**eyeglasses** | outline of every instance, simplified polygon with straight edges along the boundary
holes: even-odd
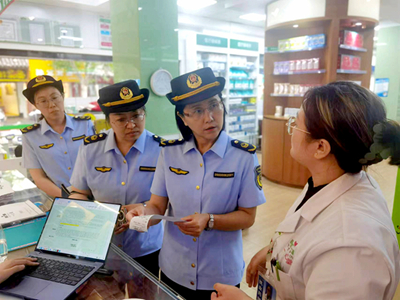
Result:
[[[129,118],[120,118],[112,122],[114,124],[118,127],[123,128],[127,126],[129,122],[130,123],[137,124],[143,121],[144,119],[145,114],[137,114]]]
[[[182,113],[187,117],[192,118],[196,120],[202,119],[204,116],[207,109],[210,114],[222,112],[221,111],[223,110],[223,105],[222,103],[218,101],[218,102],[211,102],[207,108],[199,108],[191,110],[189,110],[189,113]]]
[[[54,102],[52,103],[57,104],[61,102],[62,100],[62,96],[60,95],[54,95],[48,99],[42,99],[36,102],[37,105],[43,107],[48,107],[50,103],[50,102]]]
[[[311,133],[307,131],[302,129],[298,128],[296,124],[296,118],[292,117],[290,117],[288,121],[288,123],[286,123],[286,125],[288,128],[288,133],[289,135],[293,135],[293,129],[295,129],[299,131],[303,132],[307,134],[309,134]]]

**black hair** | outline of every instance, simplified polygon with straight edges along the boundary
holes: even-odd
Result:
[[[309,90],[306,94],[302,105],[305,115],[306,128],[310,132],[309,139],[326,139],[331,147],[331,152],[335,157],[341,169],[349,173],[357,173],[368,166],[377,163],[390,156],[390,164],[400,165],[400,125],[396,122],[387,119],[384,103],[379,97],[367,89],[351,82],[340,81],[332,83]],[[382,149],[388,149],[387,154],[383,155]]]
[[[178,128],[181,133],[184,140],[188,141],[191,137],[193,134],[192,130],[187,126],[185,125],[183,121],[179,115],[184,116],[184,112],[183,111],[186,106],[187,105],[176,105],[175,108],[175,117],[177,125]],[[223,130],[225,129],[225,116],[227,112],[226,111],[225,105],[223,101],[222,94],[220,93],[218,94],[217,94],[221,100],[222,103],[224,108],[224,115],[222,131]],[[206,100],[208,99],[203,99]]]

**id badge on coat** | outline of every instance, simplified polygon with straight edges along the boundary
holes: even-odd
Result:
[[[271,280],[271,276],[268,276],[270,272],[270,270],[266,270],[261,267],[259,267],[258,277],[257,296],[256,300],[276,300],[277,298],[277,294],[276,290],[272,284]]]

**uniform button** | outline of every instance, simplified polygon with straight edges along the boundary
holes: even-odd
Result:
[[[191,264],[192,268],[195,268],[195,264]]]
[[[127,163],[125,159],[123,162],[125,165]]]
[[[200,163],[200,167],[203,167],[203,165],[204,164]]]
[[[196,186],[196,189],[199,190],[200,188],[200,186]]]
[[[117,246],[120,248],[122,248],[122,245],[120,244]]]
[[[194,285],[194,282],[192,281],[189,283],[192,285]]]
[[[68,167],[68,170],[71,170],[71,167]]]
[[[61,137],[60,135],[60,139],[63,139],[62,135]]]
[[[65,151],[64,154],[67,154],[67,151]]]
[[[193,238],[193,241],[196,242],[198,240],[195,238]]]
[[[125,184],[125,182],[121,182],[121,185],[124,186]]]

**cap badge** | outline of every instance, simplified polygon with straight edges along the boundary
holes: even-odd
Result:
[[[121,99],[125,100],[130,99],[133,97],[133,93],[132,92],[129,88],[125,87],[123,87],[120,92],[120,95]]]
[[[40,83],[41,82],[45,82],[46,80],[47,79],[43,76],[37,76],[35,80],[36,82]]]
[[[188,87],[193,89],[197,88],[202,84],[202,80],[201,77],[194,73],[188,76],[187,83]]]

